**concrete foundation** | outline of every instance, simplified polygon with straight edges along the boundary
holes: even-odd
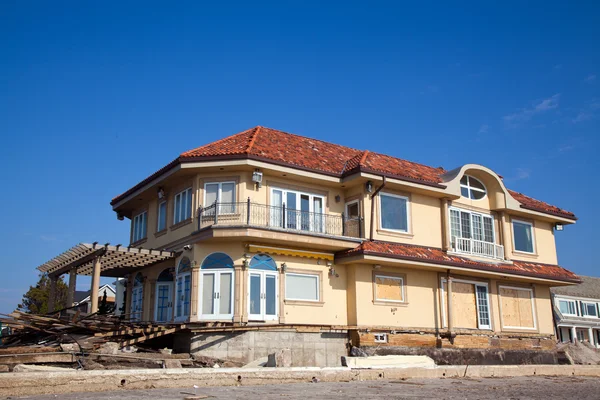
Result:
[[[174,352],[188,352],[193,354],[247,364],[255,360],[284,349],[291,349],[291,367],[330,367],[341,366],[341,357],[348,354],[348,333],[323,333],[284,331],[255,331],[224,333],[217,333],[195,334],[191,332],[182,332],[174,337]]]

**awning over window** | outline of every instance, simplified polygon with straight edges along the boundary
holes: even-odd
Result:
[[[94,261],[99,257],[101,264],[101,275],[118,277],[128,273],[132,270],[145,267],[167,260],[176,258],[176,254],[173,252],[118,246],[81,243],[66,251],[60,255],[41,265],[37,269],[50,275],[61,275],[70,271],[72,269],[76,267],[78,275],[91,275]]]

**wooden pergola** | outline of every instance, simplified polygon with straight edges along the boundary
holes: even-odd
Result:
[[[67,307],[72,307],[76,288],[76,275],[91,275],[91,313],[98,312],[98,301],[100,282],[100,276],[121,277],[135,270],[177,257],[174,252],[137,248],[125,247],[120,245],[112,246],[108,244],[100,245],[96,242],[92,244],[81,243],[73,247],[56,257],[37,267],[40,272],[47,273],[50,279],[50,289],[48,310],[53,312],[56,298],[56,284],[59,277],[65,273],[69,273],[69,286],[67,300]]]

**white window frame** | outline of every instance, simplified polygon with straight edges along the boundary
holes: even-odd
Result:
[[[164,201],[160,201],[157,207],[157,232],[161,232],[167,229],[168,221],[167,222],[168,209],[168,205],[166,200],[162,200]],[[164,203],[165,205],[164,213],[165,215],[165,223],[164,227],[161,228],[160,224],[161,216],[161,207]]]
[[[411,230],[411,208],[410,201],[409,197],[401,195],[394,194],[387,192],[380,192],[378,197],[379,207],[379,225],[380,229],[384,231],[395,232],[410,234]],[[386,196],[398,198],[406,200],[407,229],[406,230],[386,228],[383,227],[383,219],[382,221],[383,213],[382,204],[381,200],[382,196]]]
[[[192,187],[189,187],[181,191],[174,196],[173,201],[173,225],[180,223],[192,218],[193,214],[193,198]],[[188,207],[190,208],[190,217],[185,219],[185,211]],[[177,198],[180,197],[180,203],[179,215],[178,217],[177,202]],[[188,192],[192,193],[190,202],[189,206],[187,203],[188,196]],[[183,207],[183,198],[186,202],[186,208]]]
[[[321,290],[320,284],[321,286],[320,280],[321,276],[318,274],[308,273],[286,272],[285,275],[285,295],[284,299],[287,300],[296,301],[309,302],[313,302],[317,303],[321,301],[320,288]],[[291,276],[307,277],[307,276],[316,278],[317,285],[316,288],[317,299],[314,300],[310,299],[303,299],[288,297],[287,292],[288,294],[288,286],[287,286],[289,282],[288,277]]]
[[[388,341],[388,337],[387,333],[374,333],[374,342],[377,343],[387,343]]]
[[[467,178],[467,184],[460,183],[461,190],[462,188],[466,188],[468,193],[467,199],[478,201],[483,200],[487,197],[487,188],[485,184],[479,179],[476,178],[469,175],[462,176]],[[483,197],[479,199],[472,198],[471,195],[471,190],[472,190],[485,193]],[[471,186],[470,183],[470,179],[474,179],[481,184],[484,188],[483,190],[479,188]],[[460,196],[464,197],[466,196],[462,196],[462,192]]]
[[[570,299],[557,298],[557,304],[556,304],[558,308],[561,313],[562,314],[566,316],[578,316],[578,305],[576,300]],[[568,313],[564,313],[560,308],[560,302],[563,301],[568,303],[572,303],[575,310],[575,314]]]
[[[360,204],[358,198],[357,200],[353,200],[346,203],[345,202],[345,207],[344,212],[345,210],[345,217],[347,221],[349,219],[349,215],[348,208],[350,205],[356,204],[358,209],[358,218],[360,218]]]
[[[375,294],[374,292],[374,297],[375,301],[380,302],[389,302],[403,304],[401,303],[406,303],[406,292],[404,278],[399,276],[395,276],[383,274],[375,274],[373,278],[374,279],[373,283]],[[401,284],[401,288],[402,300],[397,300],[382,298],[377,297],[377,284],[376,282],[377,278],[391,279],[395,280],[399,280]]]
[[[237,186],[235,181],[222,181],[217,182],[204,182],[204,194],[203,203],[204,203],[203,207],[208,207],[213,205],[213,203],[207,204],[206,196],[207,192],[207,185],[218,185],[217,196],[217,203],[220,203],[222,196],[222,184],[233,184],[233,203],[231,207],[232,212],[223,212],[220,208],[218,213],[219,215],[230,214],[235,214],[236,210],[236,205],[235,207],[237,197],[236,196],[237,190]]]
[[[492,231],[493,241],[488,243],[499,244],[497,243],[496,232],[495,219],[493,215],[469,210],[457,207],[450,207],[448,213],[450,234],[452,237],[452,225],[451,227],[452,216],[451,211],[453,210],[459,212],[459,225],[462,235],[462,226],[460,218],[460,214],[461,212],[469,214],[470,227],[469,238],[474,240],[473,225],[473,220],[472,215],[479,215],[482,219],[482,234],[485,242],[485,225],[483,221],[484,217],[490,218],[492,223]]]
[[[596,303],[595,302],[585,301],[581,301],[582,308],[583,314],[582,316],[584,317],[591,318],[599,318],[598,313],[598,308]],[[587,305],[593,305],[595,310],[595,315],[588,314],[587,311]]]
[[[532,288],[528,288],[516,286],[498,285],[498,300],[500,307],[500,316],[502,320],[502,329],[528,330],[537,330],[537,320],[535,300],[536,300]],[[500,293],[501,288],[516,290],[529,291],[530,295],[532,309],[533,327],[525,327],[505,326],[502,316],[502,305]]]
[[[325,224],[326,208],[326,197],[322,195],[298,190],[286,189],[279,187],[271,187],[270,194],[270,207],[278,207],[273,203],[274,195],[274,191],[280,191],[282,196],[282,204],[286,204],[286,226],[282,229],[287,229],[321,233],[325,233],[327,229]],[[320,223],[315,224],[312,217],[308,230],[302,230],[302,218],[301,201],[301,196],[308,196],[309,200],[309,208],[308,212],[310,216],[314,216],[321,214],[320,220],[314,219]],[[290,192],[296,196],[296,209],[291,209],[287,203],[287,196]],[[295,224],[295,228],[288,228],[289,221],[288,219],[291,213],[295,213],[296,220]],[[320,213],[315,213],[314,206],[315,199],[320,199],[322,209]],[[271,223],[277,224],[279,222],[276,217]]]
[[[147,238],[147,211],[143,211],[135,216],[132,221],[132,238],[131,242],[134,243]],[[143,229],[145,230],[142,232],[138,232],[139,228],[140,230]],[[142,227],[140,228],[138,224],[142,223]]]
[[[512,235],[512,239],[513,251],[518,253],[529,254],[536,254],[535,231],[533,223],[530,222],[517,219],[512,219],[511,224]],[[516,247],[514,227],[515,222],[516,223],[521,223],[519,224],[529,225],[529,226],[531,230],[532,252],[530,252],[522,250],[517,250]]]
[[[490,295],[489,286],[487,282],[474,281],[468,280],[456,279],[452,278],[452,282],[464,283],[471,284],[475,286],[475,292],[477,320],[478,330],[491,330],[492,318],[493,318],[492,313],[490,299]],[[477,286],[485,287],[486,289],[487,312],[488,316],[489,324],[485,325],[481,324],[481,320],[479,310],[479,305],[477,299]],[[447,284],[446,278],[441,278],[441,286],[440,284],[441,292],[442,314],[442,324],[444,328],[447,328],[447,318],[446,301],[447,293],[445,288]]]

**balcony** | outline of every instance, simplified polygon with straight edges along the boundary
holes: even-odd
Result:
[[[249,200],[245,202],[227,203],[215,203],[198,211],[198,230],[213,226],[228,226],[232,227],[237,226],[255,227],[295,232],[330,236],[360,238],[362,234],[362,226],[360,218],[347,218],[342,214],[333,214],[319,213],[287,208],[284,203],[282,207],[255,203]]]
[[[499,260],[504,260],[504,246],[489,242],[477,240],[469,238],[452,237],[452,249],[455,253],[471,255],[496,259]]]

